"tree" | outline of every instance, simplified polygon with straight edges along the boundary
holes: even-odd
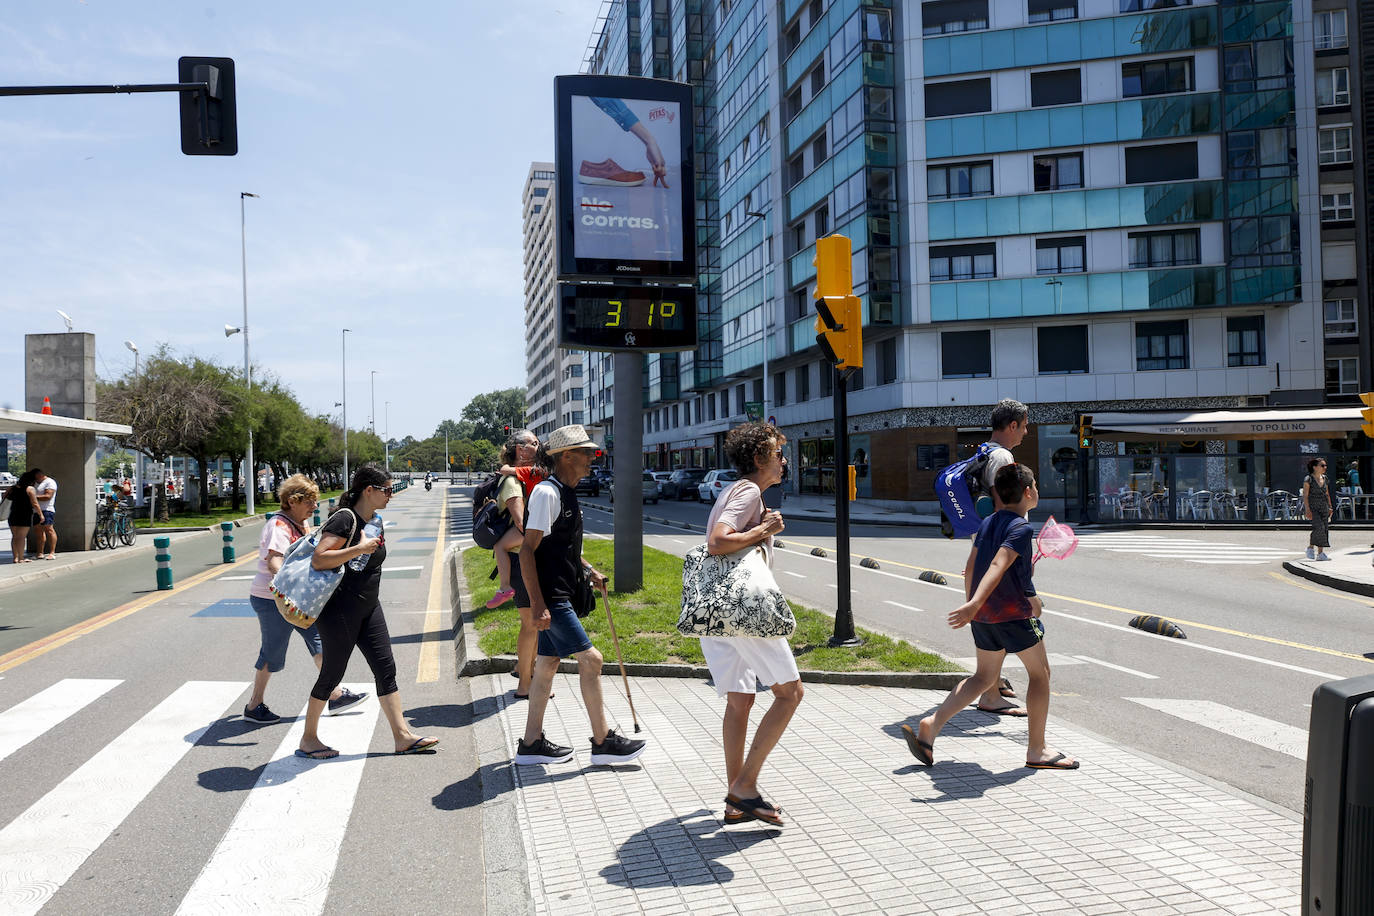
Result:
[[[472,439],[484,439],[499,447],[506,441],[505,425],[518,426],[523,424],[526,406],[523,388],[518,387],[477,395],[465,406],[462,413],[462,419],[472,424]]]
[[[122,475],[132,473],[134,457],[130,452],[120,449],[105,454],[97,463],[97,476],[101,478],[113,479],[118,478]]]
[[[442,439],[447,435],[450,440],[467,439],[474,437],[474,424],[466,420],[461,421],[443,420],[436,428],[432,437]]]

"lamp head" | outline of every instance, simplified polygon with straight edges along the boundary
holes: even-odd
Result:
[[[72,331],[74,327],[73,319],[66,313],[59,309],[55,311],[62,318],[66,326],[68,332]]]
[[[139,352],[137,346],[130,340],[126,340],[124,343],[127,349],[136,354]]]
[[[226,324],[224,326],[224,331],[226,338],[240,332],[241,328]]]

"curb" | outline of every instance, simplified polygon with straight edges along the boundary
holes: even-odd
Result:
[[[1283,568],[1291,574],[1301,577],[1331,588],[1368,597],[1374,597],[1374,583],[1367,583],[1339,576],[1325,574],[1303,565],[1298,561],[1283,561]]]
[[[59,578],[68,571],[83,569],[106,564],[131,556],[152,552],[156,550],[151,536],[140,539],[135,546],[127,548],[122,547],[111,551],[84,551],[95,555],[53,567],[46,567],[40,570],[9,578],[0,579],[0,590],[34,582]],[[203,528],[176,529],[173,533],[190,532],[208,534],[213,529]],[[164,529],[156,529],[158,534]]]
[[[803,682],[841,685],[939,689],[949,689],[968,676],[968,672],[837,672],[800,669],[800,678]],[[683,664],[663,664],[629,663],[624,666],[627,675],[640,677],[709,679],[710,674],[708,667]],[[470,660],[469,665],[483,669],[474,673],[486,674],[507,673],[514,669],[515,656],[484,657],[480,660]],[[559,673],[578,673],[578,663],[574,660],[560,660]],[[611,659],[606,659],[602,676],[612,677],[619,674],[619,666]]]
[[[138,531],[153,535],[168,533],[179,533],[209,531],[219,532],[218,522],[208,526],[162,527],[137,527]],[[245,523],[267,517],[265,513],[233,519],[225,519],[225,521],[232,521],[235,527],[243,527]]]

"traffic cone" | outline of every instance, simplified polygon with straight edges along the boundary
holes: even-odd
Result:
[[[51,406],[49,397],[44,395],[41,414],[46,415],[52,415],[53,413]]]

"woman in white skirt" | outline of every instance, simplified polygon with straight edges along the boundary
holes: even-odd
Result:
[[[728,791],[724,821],[727,825],[755,820],[782,827],[781,809],[764,799],[757,783],[765,759],[778,743],[802,699],[804,690],[787,637],[704,637],[699,641],[719,695],[727,699],[722,731]],[[752,422],[733,429],[726,437],[725,450],[742,477],[719,496],[708,518],[706,547],[710,555],[722,555],[762,545],[768,564],[772,565],[773,537],[785,527],[780,511],[765,510],[761,492],[781,481],[785,464],[782,447],[786,438],[772,425]],[[746,758],[745,749],[750,712],[755,700],[756,682],[771,688],[775,700],[761,720]]]

